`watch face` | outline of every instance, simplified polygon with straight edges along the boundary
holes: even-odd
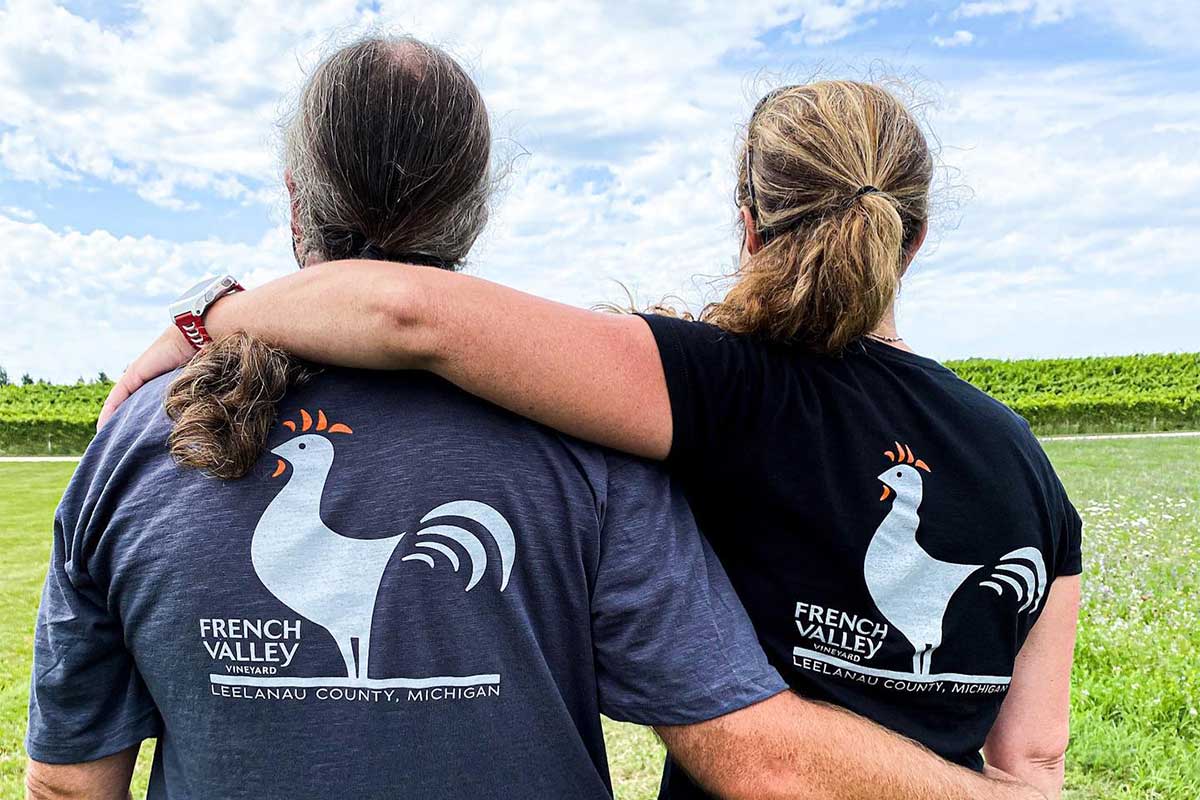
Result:
[[[178,300],[184,300],[189,299],[196,295],[206,288],[218,278],[214,277],[209,277],[194,285],[179,296]]]

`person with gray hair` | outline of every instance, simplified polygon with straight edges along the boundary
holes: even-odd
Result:
[[[140,742],[157,737],[150,798],[611,798],[601,715],[655,727],[674,758],[698,783],[722,798],[1037,799],[1024,784],[974,775],[853,714],[794,696],[768,662],[741,605],[672,479],[649,462],[580,443],[481,401],[430,375],[313,368],[249,335],[236,333],[205,345],[181,372],[149,383],[101,430],[85,455],[56,514],[52,559],[37,623],[27,744],[31,798],[124,798]],[[289,124],[286,156],[296,258],[302,267],[351,256],[456,268],[486,221],[490,139],[486,111],[475,86],[449,55],[415,40],[374,37],[340,50],[317,67]],[[183,296],[175,318],[190,340],[204,341],[203,311],[236,284],[225,275]],[[303,315],[308,302],[300,299],[285,313]]]
[[[316,69],[301,96],[297,110],[286,126],[285,145],[286,180],[292,202],[294,245],[299,266],[351,257],[363,257],[452,268],[461,265],[486,223],[490,190],[491,133],[486,107],[473,81],[446,52],[407,36],[392,40],[375,37],[336,51]]]

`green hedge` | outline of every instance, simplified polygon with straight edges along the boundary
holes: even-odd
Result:
[[[960,376],[1005,403],[1027,419],[1038,434],[1200,430],[1200,353],[1012,361],[976,359],[946,363]],[[93,435],[97,414],[112,384],[96,383],[64,386],[42,384],[0,387],[0,455],[71,454],[82,452]]]
[[[961,377],[1012,407],[1040,434],[1200,430],[1200,353],[1009,361],[976,359],[947,363]]]
[[[0,419],[0,455],[78,455],[85,450],[96,432],[96,421],[93,414],[93,420],[75,421],[26,418]]]
[[[68,385],[55,385],[39,383],[27,386],[0,386],[0,455],[45,455],[78,454],[84,450],[94,434],[98,414],[112,383],[99,383]]]

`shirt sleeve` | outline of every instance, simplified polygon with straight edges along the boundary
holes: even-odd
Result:
[[[759,424],[763,412],[770,367],[766,349],[746,337],[732,335],[710,324],[645,313],[643,318],[651,329],[659,349],[669,394],[673,424],[672,444],[669,459],[676,463],[694,464],[698,459],[712,465],[729,464],[729,458],[738,456],[739,430],[747,430]]]
[[[787,686],[765,657],[749,620],[713,552],[698,531],[684,497],[660,468],[630,459],[610,455],[610,475],[603,521],[601,553],[592,602],[593,630],[601,711],[612,718],[647,725],[688,724],[703,721],[743,708],[783,691]]]
[[[1057,576],[1078,575],[1082,573],[1082,521],[1077,511],[1070,501],[1064,497],[1064,502],[1066,515],[1063,535],[1059,548]]]
[[[84,485],[82,464],[56,515],[53,548],[36,623],[26,748],[30,758],[47,763],[68,764],[95,760],[121,751],[160,734],[161,719],[126,645],[121,624],[108,609],[105,593],[89,573],[87,562],[89,551],[76,514],[75,490]]]

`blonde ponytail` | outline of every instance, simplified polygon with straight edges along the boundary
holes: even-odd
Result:
[[[917,239],[926,219],[932,160],[918,124],[895,98],[878,86],[852,82],[825,82],[786,89],[768,96],[750,123],[737,203],[750,208],[765,245],[745,261],[725,299],[706,308],[701,318],[732,332],[754,334],[775,340],[791,340],[816,352],[833,353],[877,327],[899,290],[907,251]]]

